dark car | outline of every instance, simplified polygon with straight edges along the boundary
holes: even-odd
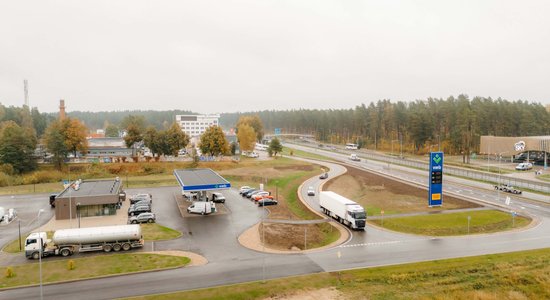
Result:
[[[324,179],[328,178],[328,173],[325,173],[321,175],[320,174],[319,179]]]
[[[55,194],[51,194],[49,198],[49,203],[52,208],[55,208],[55,200],[58,195],[56,192]]]
[[[276,205],[278,204],[277,200],[269,198],[263,198],[263,199],[258,201],[258,206],[265,206],[272,205]]]
[[[151,208],[148,206],[140,206],[138,207],[130,208],[128,212],[128,215],[131,216],[138,215],[142,213],[149,212],[151,212]]]
[[[243,197],[247,197],[250,198],[254,192],[261,191],[258,189],[253,189],[251,190],[246,192],[242,194]]]

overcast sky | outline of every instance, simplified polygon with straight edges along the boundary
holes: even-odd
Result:
[[[21,106],[24,102],[23,79],[29,80],[30,105],[44,112],[58,111],[59,99],[65,99],[67,111],[82,110],[87,111],[149,109],[160,110],[181,109],[204,113],[214,113],[271,109],[314,108],[349,108],[381,99],[408,101],[461,94],[550,103],[550,1],[443,1],[439,0],[421,1],[292,0],[210,1],[206,0],[186,1],[2,1],[0,5],[0,104]]]

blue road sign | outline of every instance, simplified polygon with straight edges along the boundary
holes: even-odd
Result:
[[[443,197],[442,192],[443,163],[443,152],[431,152],[430,155],[429,179],[428,202],[428,206],[441,206]]]
[[[276,135],[280,135],[281,133],[281,128],[275,128],[274,133]]]

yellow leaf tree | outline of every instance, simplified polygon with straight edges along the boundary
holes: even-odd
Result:
[[[256,138],[256,134],[253,128],[247,124],[242,124],[238,127],[237,132],[237,137],[239,142],[240,148],[243,151],[251,151],[254,149],[255,145]]]
[[[219,126],[211,126],[201,135],[200,142],[200,149],[202,153],[208,154],[214,156],[227,153],[229,149],[229,145],[225,135],[222,130]]]

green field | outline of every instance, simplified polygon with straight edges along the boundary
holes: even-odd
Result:
[[[55,282],[79,279],[87,279],[95,277],[126,273],[135,272],[141,272],[168,268],[183,267],[189,263],[190,259],[186,257],[139,253],[126,254],[100,255],[85,258],[69,259],[50,261],[46,258],[42,263],[42,277],[43,283]],[[0,288],[3,288],[28,285],[34,285],[39,283],[39,262],[20,265],[11,267],[15,275],[11,278],[7,278],[6,273],[6,267],[0,268],[1,272],[0,276]],[[74,261],[74,269],[69,271],[68,266],[70,260]]]
[[[182,232],[154,223],[149,224],[141,224],[143,239],[147,241],[152,241],[165,240],[174,239],[182,236]]]
[[[268,297],[275,299],[296,295],[308,291],[317,291],[328,288],[335,289],[343,299],[469,299],[486,300],[513,299],[550,299],[550,249],[539,250],[434,261],[329,273],[324,273],[271,280],[264,283],[254,282],[183,292],[132,298],[130,299],[201,299],[224,300],[264,299]]]
[[[290,156],[294,156],[313,159],[322,160],[333,161],[335,160],[331,158],[323,155],[300,150],[292,148],[284,147],[283,150],[282,154],[285,155]],[[317,149],[313,148],[311,148],[315,151]]]
[[[388,229],[401,232],[425,235],[435,236],[463,235],[468,234],[468,216],[471,216],[469,230],[470,234],[479,233],[489,233],[508,230],[515,228],[520,228],[526,226],[532,221],[528,218],[517,216],[512,220],[511,214],[495,210],[483,210],[476,211],[440,214],[434,214],[404,217],[390,218],[374,220],[370,220],[369,222]]]

